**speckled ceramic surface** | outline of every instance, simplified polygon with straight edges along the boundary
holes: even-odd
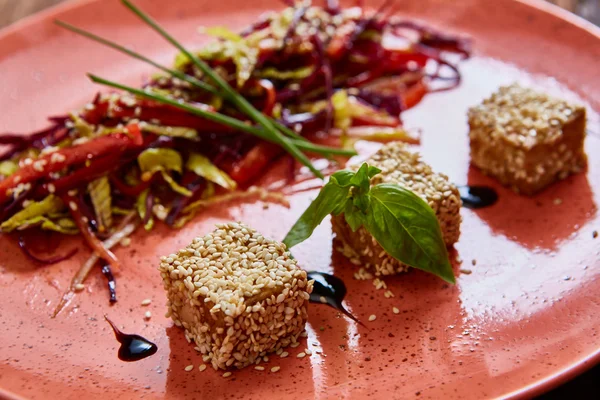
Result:
[[[333,272],[348,284],[347,307],[365,322],[372,313],[378,318],[363,328],[324,306],[311,305],[307,338],[284,359],[273,356],[266,366],[281,366],[279,373],[246,369],[226,378],[211,369],[199,373],[201,358],[171,321],[163,317],[165,298],[157,269],[157,257],[179,248],[220,221],[241,219],[269,236],[280,240],[316,192],[303,193],[291,198],[291,211],[277,205],[264,210],[261,203],[211,209],[179,232],[163,228],[135,236],[131,246],[116,251],[127,267],[118,280],[119,302],[110,307],[101,274],[93,275],[87,287],[56,320],[49,316],[74,271],[87,256],[83,250],[72,260],[46,268],[37,267],[22,256],[12,238],[0,237],[0,396],[32,398],[196,398],[293,399],[300,398],[453,398],[527,397],[543,392],[589,367],[600,360],[600,238],[593,239],[593,231],[600,230],[600,126],[597,112],[600,108],[600,35],[599,30],[541,4],[508,0],[488,1],[404,0],[400,12],[448,29],[475,37],[475,57],[461,66],[465,82],[455,91],[430,96],[403,116],[407,126],[423,128],[422,153],[435,169],[447,173],[454,182],[492,185],[501,197],[495,206],[475,212],[463,208],[462,236],[452,255],[458,278],[454,287],[419,271],[386,280],[395,297],[388,299],[369,282],[353,280],[353,268],[332,248],[330,224],[324,223],[310,240],[298,247],[295,254],[305,268]],[[73,2],[7,29],[0,36],[0,131],[28,131],[43,127],[45,118],[85,103],[97,89],[83,75],[87,71],[136,84],[148,69],[143,65],[60,30],[51,23],[55,16],[134,47],[167,63],[175,52],[113,0]],[[515,80],[587,104],[590,134],[585,142],[590,164],[587,172],[570,178],[532,198],[519,197],[469,167],[466,110],[501,85]],[[137,2],[191,47],[201,42],[194,30],[199,25],[224,24],[238,28],[268,9],[282,7],[277,0],[239,1],[145,1]],[[141,334],[159,345],[158,353],[142,362],[124,363],[116,359],[118,344],[103,317],[106,312],[125,332]],[[295,355],[308,347],[313,355],[299,360]],[[366,155],[376,148],[362,144],[360,151]],[[149,297],[153,304],[143,308],[139,303]],[[145,311],[152,311],[152,319],[144,320]]]

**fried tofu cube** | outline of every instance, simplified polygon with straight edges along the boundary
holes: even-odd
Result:
[[[449,181],[447,176],[433,172],[430,166],[422,161],[419,154],[409,151],[403,143],[394,142],[384,146],[366,162],[371,165],[383,171],[372,178],[371,184],[388,183],[397,184],[412,191],[428,203],[435,213],[439,221],[445,244],[450,247],[459,240],[461,219],[460,210],[462,203],[458,189]],[[340,250],[351,262],[374,270],[376,275],[390,275],[407,271],[409,267],[389,255],[366,230],[362,227],[354,233],[346,222],[344,215],[332,216],[332,226],[337,239],[343,246]]]
[[[232,367],[241,368],[255,362],[258,358],[296,342],[304,329],[307,318],[307,309],[313,281],[307,281],[307,273],[298,266],[283,244],[266,238],[254,230],[240,223],[218,224],[215,231],[203,237],[196,237],[190,245],[176,253],[162,258],[159,267],[168,299],[168,313],[177,326],[184,327],[187,341],[195,341],[196,348],[215,369]]]
[[[471,163],[479,168],[486,174],[496,178],[503,184],[522,194],[533,195],[551,184],[585,168],[587,159],[584,149],[584,142],[586,126],[586,109],[515,84],[499,89],[481,104],[470,109],[468,113]]]

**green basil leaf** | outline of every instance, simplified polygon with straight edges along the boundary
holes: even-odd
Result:
[[[364,214],[359,208],[355,207],[352,202],[348,201],[345,208],[344,212],[344,216],[346,221],[351,228],[354,233],[363,225],[364,221]]]
[[[434,274],[451,283],[455,283],[455,279],[439,224],[434,212],[425,201],[409,190],[397,185],[389,184],[380,184],[371,188],[370,194],[371,200],[370,209],[364,219],[364,226],[388,254],[405,264]]]
[[[283,243],[289,248],[304,241],[311,236],[316,227],[320,224],[325,217],[330,214],[339,214],[344,210],[344,206],[348,199],[348,194],[351,187],[340,187],[335,179],[331,179],[321,190],[318,196],[309,206],[284,238]]]

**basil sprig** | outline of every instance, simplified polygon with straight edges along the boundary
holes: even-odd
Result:
[[[411,191],[395,184],[378,184],[371,187],[370,179],[382,171],[365,163],[356,172],[342,170],[333,174],[328,182],[287,234],[283,242],[290,248],[308,239],[316,228],[328,214],[338,215],[343,213],[346,221],[354,233],[362,226],[370,233],[388,254],[405,264],[433,274],[450,283],[456,283],[439,224],[435,214],[426,202]]]

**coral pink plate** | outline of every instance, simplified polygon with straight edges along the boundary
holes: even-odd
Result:
[[[445,172],[458,184],[483,184],[495,187],[500,197],[497,205],[478,211],[463,209],[462,237],[451,255],[458,278],[454,287],[418,270],[386,281],[396,297],[387,298],[368,281],[353,280],[354,269],[333,248],[329,222],[322,224],[313,237],[294,251],[304,268],[333,272],[343,278],[349,287],[347,307],[369,327],[361,327],[326,306],[310,305],[307,338],[285,358],[272,356],[264,372],[249,367],[226,378],[211,369],[198,372],[202,359],[170,320],[165,318],[165,298],[157,268],[158,257],[180,248],[221,221],[242,220],[269,236],[280,240],[316,192],[307,192],[291,197],[291,210],[275,205],[263,210],[262,203],[213,208],[179,231],[160,228],[149,234],[140,232],[129,247],[116,250],[126,267],[118,281],[119,303],[110,307],[102,275],[93,275],[84,290],[55,320],[49,316],[74,272],[87,256],[85,248],[72,260],[44,268],[34,265],[21,254],[13,238],[0,238],[0,398],[172,398],[243,399],[352,398],[515,398],[535,396],[586,370],[600,360],[600,238],[593,239],[593,231],[600,230],[600,131],[598,115],[600,108],[600,30],[540,2],[505,0],[489,1],[403,0],[400,13],[455,32],[471,35],[475,41],[475,57],[460,66],[465,80],[457,90],[431,95],[404,116],[406,126],[423,129],[421,152],[436,170]],[[71,2],[4,30],[0,35],[0,131],[30,131],[45,126],[45,118],[82,105],[98,90],[84,75],[86,71],[135,84],[151,69],[52,25],[56,17],[123,43],[167,63],[175,54],[172,48],[127,12],[116,0]],[[466,110],[500,86],[516,80],[586,104],[589,112],[587,147],[589,170],[563,181],[533,198],[519,197],[469,166]],[[262,11],[282,8],[280,1],[139,0],[139,4],[189,46],[198,46],[202,40],[194,30],[200,25],[225,25],[237,28],[253,21]],[[117,359],[118,344],[103,316],[106,312],[125,332],[141,334],[159,345],[157,354],[140,362],[124,363]],[[295,356],[308,347],[313,355],[300,359]],[[360,145],[363,155],[374,150],[374,146]],[[139,305],[146,297],[153,300],[147,308]],[[268,372],[274,365],[282,368],[276,373]],[[144,320],[145,311],[151,311],[153,317]],[[367,321],[370,314],[378,315],[374,322]]]

